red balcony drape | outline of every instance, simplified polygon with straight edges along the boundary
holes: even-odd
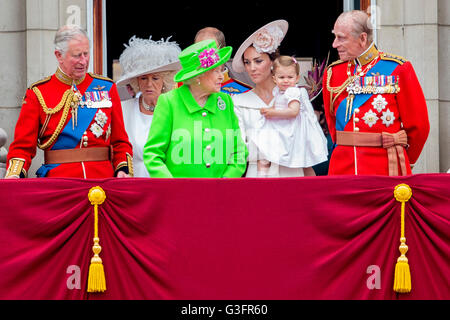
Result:
[[[0,180],[0,299],[219,299],[243,300],[340,299],[450,299],[450,174],[426,174],[407,177],[331,177],[264,179],[116,179],[94,180],[64,179],[31,179],[16,181]],[[411,187],[413,195],[406,205],[406,242],[409,247],[407,254],[412,278],[412,291],[408,294],[398,294],[393,291],[394,268],[399,255],[400,235],[400,203],[393,198],[394,187],[404,182]],[[106,201],[99,208],[99,235],[107,289],[105,293],[87,293],[87,279],[93,244],[94,220],[93,208],[88,199],[88,191],[95,186],[101,186],[106,194]],[[368,272],[378,268],[379,274]]]

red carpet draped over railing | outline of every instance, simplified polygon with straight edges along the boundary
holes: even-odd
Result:
[[[264,179],[118,179],[92,180],[64,179],[31,179],[16,181],[0,180],[0,299],[151,299],[204,300],[381,299],[450,299],[450,174],[427,174],[408,177],[331,177]],[[394,268],[399,256],[401,204],[393,197],[394,188],[402,182],[412,188],[412,197],[406,204],[405,233],[409,250],[406,254],[411,272],[412,292],[405,294],[393,292]],[[103,293],[87,293],[87,280],[92,251],[94,228],[94,209],[88,199],[89,189],[99,185],[106,193],[106,200],[99,208],[99,236],[107,290]]]

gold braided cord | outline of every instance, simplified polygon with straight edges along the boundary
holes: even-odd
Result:
[[[64,109],[63,113],[57,127],[51,137],[48,141],[42,144],[38,143],[38,147],[43,150],[47,149],[51,145],[52,145],[59,135],[62,130],[67,118],[75,94],[73,90],[69,89],[65,91],[61,100],[56,107],[51,109],[47,106],[43,97],[40,91],[37,87],[33,87],[32,89],[36,96],[43,110],[47,117],[55,114],[62,109]]]
[[[66,105],[68,101],[72,102],[72,98],[74,94],[74,92],[70,89],[66,90],[61,100],[58,105],[54,108],[50,109],[51,108],[48,108],[42,95],[40,91],[37,87],[33,87],[32,89],[33,91],[36,95],[38,99],[38,100],[42,107],[44,112],[48,115],[52,115],[57,113],[58,112]]]
[[[379,53],[378,56],[374,59],[366,66],[365,70],[360,72],[358,70],[358,74],[351,76],[349,70],[350,66],[350,62],[349,61],[348,67],[348,71],[347,71],[349,75],[348,79],[340,86],[338,87],[331,87],[331,84],[332,68],[328,68],[327,81],[327,89],[330,93],[330,110],[332,114],[334,111],[334,103],[336,100],[344,90],[346,90],[347,86],[352,82],[358,77],[361,77],[365,75],[374,65],[378,60],[378,59],[380,55]],[[336,96],[334,98],[333,96],[336,92]]]
[[[341,86],[337,87],[331,87],[332,68],[328,68],[327,79],[327,89],[330,93],[330,112],[333,113],[334,111],[334,103],[339,96],[345,91],[347,87],[355,78],[355,76],[352,76],[347,79]],[[336,94],[334,97],[332,95]]]
[[[69,98],[66,99],[66,104],[65,102],[63,113],[57,127],[49,140],[43,144],[38,143],[38,147],[43,150],[47,149],[48,147],[52,145],[59,135],[63,128],[68,116],[72,101],[73,93],[72,91],[72,94],[70,94]]]
[[[49,146],[53,144],[53,143],[59,135],[62,130],[68,116],[70,107],[70,101],[65,107],[60,121],[52,136],[51,137],[46,143],[42,144],[38,143],[38,147],[43,150],[47,149]]]

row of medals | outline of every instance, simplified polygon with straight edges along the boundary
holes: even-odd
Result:
[[[400,92],[400,88],[398,84],[398,78],[381,75],[381,76],[366,77],[364,71],[363,73],[359,67],[358,70],[352,82],[348,85],[346,89],[348,93],[345,118],[346,121],[350,119],[352,115],[353,102],[355,95],[362,94],[396,94]],[[382,79],[383,85],[380,85],[380,79]],[[366,84],[368,85],[362,85],[362,83]]]
[[[354,95],[357,94],[395,94],[400,92],[400,88],[397,82],[391,81],[393,82],[383,86],[376,85],[373,80],[376,77],[365,77],[369,79],[368,83],[372,83],[366,86],[361,86],[361,77],[357,76],[351,84],[347,88],[347,92]],[[381,76],[384,77],[386,76]]]
[[[78,107],[84,108],[85,107],[93,109],[110,108],[112,107],[112,103],[111,100],[105,97],[102,100],[98,101],[93,101],[89,98],[87,94],[85,96],[85,100],[83,100],[83,96],[82,95],[78,90],[74,90],[74,94],[71,105],[72,111],[71,109],[72,117],[72,128],[74,129],[77,125]]]

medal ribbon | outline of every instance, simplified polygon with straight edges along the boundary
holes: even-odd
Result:
[[[375,66],[368,71],[367,74],[369,73],[389,75],[397,68],[398,64],[395,62],[387,60],[380,60]],[[341,103],[338,108],[336,114],[336,131],[344,131],[344,129],[351,117],[346,120],[346,110],[347,102],[348,98],[345,98]],[[359,108],[371,98],[374,94],[355,94],[354,97],[351,113],[349,114],[353,115],[355,109]]]
[[[96,114],[98,109],[82,108],[78,108],[78,122],[77,126],[73,130],[71,121],[68,122],[57,139],[51,150],[73,149],[79,144],[83,134],[87,131],[89,126],[93,120]],[[90,85],[86,91],[86,93],[95,93],[94,89],[95,87],[104,86],[104,90],[109,91],[114,83],[111,82],[95,78],[94,78]],[[38,177],[45,177],[49,171],[59,166],[59,164],[51,164],[49,165],[42,165],[37,172]]]

